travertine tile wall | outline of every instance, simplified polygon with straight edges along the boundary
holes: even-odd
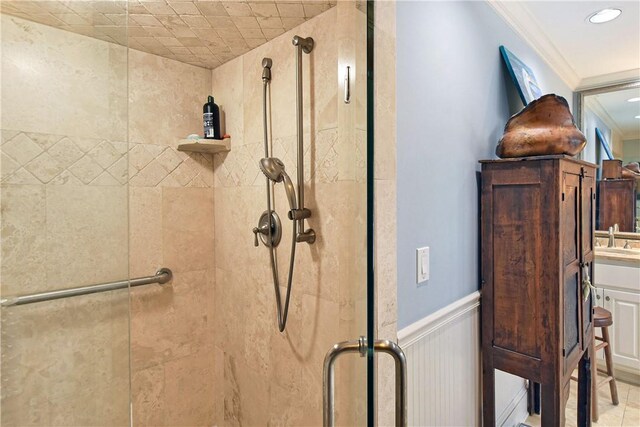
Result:
[[[356,33],[356,10],[353,2],[339,2],[337,6],[258,48],[213,70],[213,94],[225,114],[226,130],[232,137],[232,151],[214,159],[214,186],[216,234],[216,279],[215,308],[217,328],[215,338],[216,382],[225,387],[216,390],[217,420],[221,425],[320,425],[322,421],[322,362],[325,354],[335,342],[354,339],[365,333],[365,275],[366,212],[363,167],[358,168],[357,150],[354,126],[357,112],[366,102],[342,103],[342,77],[343,65],[364,66],[356,63],[356,42],[365,32]],[[303,57],[305,144],[305,203],[313,213],[307,224],[316,230],[318,238],[314,245],[298,245],[289,317],[285,334],[277,331],[275,300],[267,248],[254,248],[251,230],[266,207],[265,179],[258,169],[258,160],[264,156],[262,133],[262,57],[273,58],[270,104],[271,111],[273,155],[282,159],[290,176],[296,177],[295,52],[290,40],[294,34],[313,37],[317,45],[312,53]],[[366,422],[365,359],[347,355],[338,362],[337,386],[338,424],[358,425]],[[281,184],[276,186],[276,209],[284,223],[284,233],[278,253],[282,286],[287,277],[291,224],[286,215],[288,207]]]
[[[210,90],[210,71],[2,14],[2,161],[0,169],[2,184],[2,296],[89,284],[153,274],[159,266],[168,266],[175,274],[171,286],[134,288],[129,295],[123,291],[2,310],[2,425],[129,425],[129,332],[131,336],[131,366],[134,422],[138,425],[212,425],[213,386],[212,340],[213,332],[213,174],[211,157],[176,151],[178,140],[201,129],[201,106]]]
[[[127,49],[3,15],[1,19],[2,55],[2,145],[0,150],[2,263],[0,271],[2,297],[122,279],[128,276],[128,238],[126,168],[122,168],[122,158],[126,157]],[[2,374],[1,425],[125,425],[129,418],[128,295],[123,291],[2,309],[1,370]]]
[[[214,322],[214,218],[212,157],[208,155],[178,152],[176,148],[179,140],[190,134],[202,132],[202,106],[210,90],[211,77],[209,70],[129,49],[129,156],[130,172],[129,195],[130,247],[130,273],[132,277],[146,275],[163,265],[173,270],[174,278],[170,286],[137,288],[131,291],[131,360],[133,423],[140,426],[213,425],[214,374],[213,352]]]

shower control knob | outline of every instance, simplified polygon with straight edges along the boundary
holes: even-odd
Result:
[[[256,227],[253,228],[254,238],[254,246],[257,247],[259,246],[258,237],[258,233],[260,233],[260,230]]]

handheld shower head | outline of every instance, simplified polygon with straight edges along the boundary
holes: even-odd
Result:
[[[264,175],[271,180],[275,182],[281,182],[283,179],[283,175],[285,168],[284,164],[280,159],[272,157],[267,158],[260,159],[259,166]]]
[[[273,157],[265,158],[260,160],[259,165],[260,169],[267,178],[272,181],[277,183],[280,182],[284,182],[286,194],[290,205],[290,210],[296,210],[297,208],[296,195],[294,187],[290,178],[286,172],[284,164],[280,159]]]

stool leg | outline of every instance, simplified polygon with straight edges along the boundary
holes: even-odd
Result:
[[[599,418],[598,404],[597,385],[597,354],[595,349],[596,345],[595,335],[595,326],[593,329],[591,345],[591,361],[590,365],[591,373],[591,413],[593,422],[597,422]]]
[[[609,336],[608,327],[603,327],[602,330],[603,335],[603,339],[607,344],[604,348],[606,364],[607,375],[612,378],[609,383],[612,401],[613,405],[618,405],[619,403],[618,395],[617,391],[617,387],[614,375],[612,359],[611,350],[611,346]]]

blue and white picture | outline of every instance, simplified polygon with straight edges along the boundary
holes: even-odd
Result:
[[[511,77],[518,91],[518,93],[522,101],[525,106],[534,100],[542,96],[542,92],[535,78],[535,76],[532,70],[511,52],[503,46],[499,47],[503,59]]]
[[[608,158],[608,160],[612,160],[615,158],[612,154],[611,149],[609,145],[601,131],[597,128],[595,128],[596,138],[603,150],[606,154]]]

